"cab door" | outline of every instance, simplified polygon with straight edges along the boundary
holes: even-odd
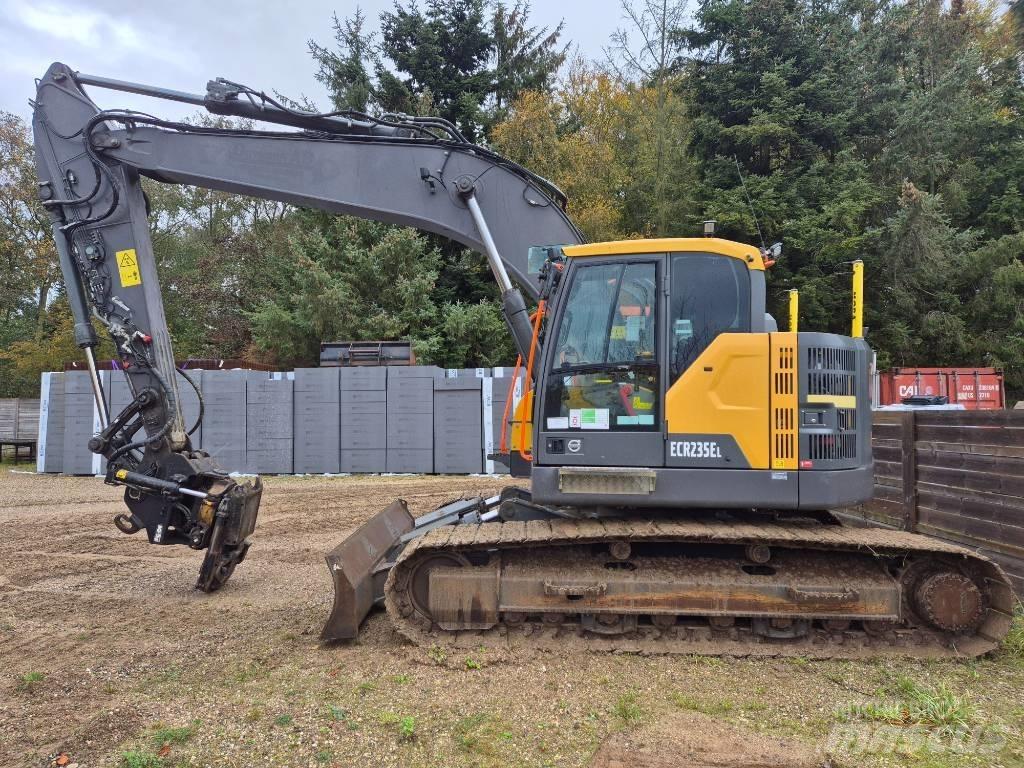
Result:
[[[663,465],[664,443],[662,432],[665,340],[662,323],[665,311],[662,283],[665,267],[663,254],[572,259],[554,311],[554,319],[545,344],[544,366],[545,382],[537,412],[535,462],[541,465],[565,465],[655,467]]]

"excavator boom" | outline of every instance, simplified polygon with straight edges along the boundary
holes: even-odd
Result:
[[[211,81],[204,96],[77,73],[56,62],[38,82],[33,118],[40,197],[49,212],[75,324],[75,339],[86,355],[103,428],[89,446],[108,460],[107,482],[125,486],[129,513],[116,518],[117,527],[130,534],[145,529],[152,544],[181,543],[207,552],[197,587],[210,591],[222,585],[245,555],[258,513],[261,481],[239,484],[207,454],[192,447],[182,417],[178,387],[193,385],[176,367],[157,274],[141,177],[242,194],[408,226],[441,235],[484,253],[501,288],[504,315],[517,345],[525,352],[531,333],[525,299],[537,297],[539,284],[528,268],[532,245],[583,242],[565,211],[565,196],[549,182],[488,149],[468,143],[453,125],[439,118],[399,117],[380,119],[349,113],[319,115],[292,109],[261,92],[224,80]],[[200,106],[213,113],[288,126],[290,131],[211,127],[171,121],[132,111],[99,109],[86,93],[85,87],[112,89]],[[114,342],[135,400],[122,414],[109,415],[91,349],[98,343],[92,320],[104,326]]]

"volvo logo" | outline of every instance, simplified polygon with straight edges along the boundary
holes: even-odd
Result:
[[[569,452],[574,453],[580,453],[582,446],[582,439],[570,439],[567,443],[567,447]]]

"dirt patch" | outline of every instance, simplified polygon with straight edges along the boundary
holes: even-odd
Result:
[[[665,716],[652,725],[613,735],[603,743],[590,764],[590,768],[819,768],[826,762],[811,749],[795,740],[769,736],[718,721],[711,717],[695,712],[680,712]]]
[[[1010,735],[998,761],[1007,766],[1024,762],[1020,728],[1024,727],[1024,663],[1006,654],[968,664],[913,662],[821,662],[602,654],[562,650],[505,650],[416,648],[402,641],[382,612],[370,615],[357,642],[324,647],[317,640],[333,598],[323,554],[373,514],[400,496],[420,515],[457,496],[492,495],[506,482],[499,478],[398,476],[267,478],[260,520],[250,555],[223,590],[210,596],[193,589],[202,554],[181,547],[158,547],[114,530],[111,517],[122,509],[119,491],[98,479],[40,476],[0,471],[0,766],[42,768],[60,750],[84,768],[120,768],[131,765],[247,767],[255,766],[549,766],[581,768],[596,759],[642,766],[660,743],[673,744],[665,759],[698,749],[708,759],[744,744],[756,756],[783,738],[787,760],[805,749],[813,756],[836,726],[836,708],[868,701],[900,675],[965,692],[980,721],[1005,724]],[[898,756],[858,755],[842,765],[914,765]],[[991,765],[996,756],[961,757],[947,765]]]

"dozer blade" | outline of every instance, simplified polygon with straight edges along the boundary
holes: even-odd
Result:
[[[325,557],[334,585],[334,602],[332,612],[321,633],[321,640],[326,642],[356,638],[362,620],[376,603],[383,600],[384,584],[394,557],[401,548],[400,538],[414,528],[414,521],[404,501],[397,500],[361,526]]]

